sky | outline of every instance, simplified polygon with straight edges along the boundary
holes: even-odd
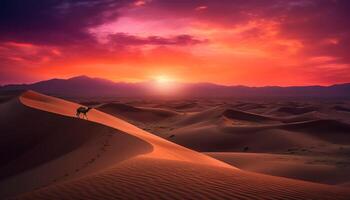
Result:
[[[289,86],[294,85],[327,85],[350,82],[350,0],[272,0],[266,1],[254,0],[173,0],[0,0],[0,84],[27,83],[54,78],[67,78],[80,75],[84,75],[125,82],[138,82],[150,80],[167,80],[183,82],[209,82],[226,85],[264,86],[269,85]]]

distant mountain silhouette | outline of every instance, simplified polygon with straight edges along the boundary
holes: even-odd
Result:
[[[97,78],[92,78],[85,76],[79,76],[68,79],[52,79],[31,84],[7,85],[0,87],[0,91],[32,90],[51,95],[66,97],[144,97],[158,95],[156,91],[152,90],[152,82],[131,83],[113,82],[105,79]],[[319,97],[323,98],[350,97],[350,83],[327,86],[304,86],[282,87],[273,86],[263,87],[230,86],[226,86],[209,83],[177,83],[181,89],[181,96],[186,97]]]
[[[65,79],[52,79],[31,84],[9,85],[4,86],[0,88],[1,91],[16,90],[32,90],[43,93],[56,96],[75,97],[83,97],[104,96],[108,97],[121,96],[138,96],[139,93],[144,93],[143,91],[144,87],[143,84],[137,83],[117,83],[104,79],[96,78],[92,78],[85,76],[78,76],[73,78]]]

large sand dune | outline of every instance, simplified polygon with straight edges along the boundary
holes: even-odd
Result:
[[[31,108],[24,105],[17,98],[0,105],[0,121],[1,129],[0,152],[0,195],[5,196],[27,191],[43,186],[96,172],[109,166],[139,154],[152,151],[152,146],[146,142],[123,132],[101,124],[92,123],[88,121],[75,118],[68,118],[64,116],[46,112],[41,110]],[[50,104],[50,98],[40,99]]]
[[[3,147],[0,148],[2,157],[1,168],[0,197],[16,196],[20,199],[350,199],[350,193],[343,188],[258,174],[240,170],[230,165],[165,140],[149,133],[113,116],[94,109],[88,113],[89,121],[75,118],[75,110],[79,105],[74,103],[32,92],[26,92],[18,98],[0,104],[1,126],[5,131],[1,133]],[[6,155],[7,152],[14,152],[10,155]]]

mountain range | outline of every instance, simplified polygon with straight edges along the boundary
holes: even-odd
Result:
[[[33,90],[38,92],[56,96],[67,97],[141,97],[164,96],[165,94],[154,89],[154,84],[162,84],[152,81],[133,83],[115,82],[100,78],[93,78],[86,76],[78,76],[67,79],[52,79],[29,84],[19,84],[5,85],[0,87],[0,92],[8,91],[29,90]],[[339,84],[328,86],[293,86],[287,87],[271,86],[259,87],[237,86],[227,86],[210,83],[176,83],[180,89],[180,93],[176,93],[176,97],[209,97],[213,98],[218,97],[222,98],[227,97],[294,97],[329,98],[350,98],[350,83]]]

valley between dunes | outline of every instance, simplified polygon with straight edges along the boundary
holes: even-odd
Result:
[[[0,199],[19,199],[337,199],[350,199],[350,193],[346,187],[335,186],[251,172],[234,167],[236,162],[229,162],[230,159],[240,161],[242,166],[251,160],[245,161],[237,155],[214,153],[205,154],[195,151],[228,151],[235,150],[233,143],[240,142],[244,147],[246,140],[239,140],[238,135],[209,137],[211,133],[219,132],[218,130],[243,134],[249,131],[255,133],[249,137],[254,140],[257,148],[267,149],[263,146],[259,146],[258,137],[264,138],[264,134],[268,134],[267,126],[287,132],[297,131],[301,129],[311,133],[307,136],[302,135],[304,141],[314,137],[310,127],[321,127],[326,122],[336,127],[337,134],[343,137],[343,141],[335,141],[325,134],[321,134],[320,140],[336,143],[346,142],[347,137],[343,136],[347,130],[347,126],[333,121],[312,121],[302,122],[296,118],[270,117],[263,115],[250,116],[248,112],[238,112],[234,110],[209,110],[204,113],[194,114],[182,118],[183,113],[164,109],[157,109],[152,119],[146,114],[141,120],[146,119],[146,123],[160,120],[159,116],[169,119],[179,117],[183,119],[176,122],[178,126],[191,126],[191,129],[176,128],[168,133],[176,136],[167,140],[140,128],[120,118],[96,109],[92,109],[88,114],[88,120],[78,119],[75,115],[75,111],[80,105],[75,103],[31,91],[27,91],[16,97],[0,103],[0,125],[1,129],[0,154]],[[211,126],[213,120],[221,125],[229,123],[234,116],[238,116],[240,120],[251,120],[252,127],[236,127],[220,126],[221,130]],[[292,146],[301,140],[283,140],[282,146]],[[282,119],[292,122],[284,126],[276,122]],[[265,126],[257,126],[253,124],[262,121],[267,122]],[[270,146],[269,152],[278,151],[279,147]],[[198,125],[199,120],[203,121],[203,116],[210,119]],[[223,114],[225,118],[217,118],[217,113]],[[275,135],[283,139],[282,135],[276,131]],[[330,146],[331,152],[339,146]],[[130,117],[142,117],[141,114]],[[265,156],[271,160],[276,158]],[[206,131],[200,131],[204,126]],[[220,144],[220,148],[215,148]]]

